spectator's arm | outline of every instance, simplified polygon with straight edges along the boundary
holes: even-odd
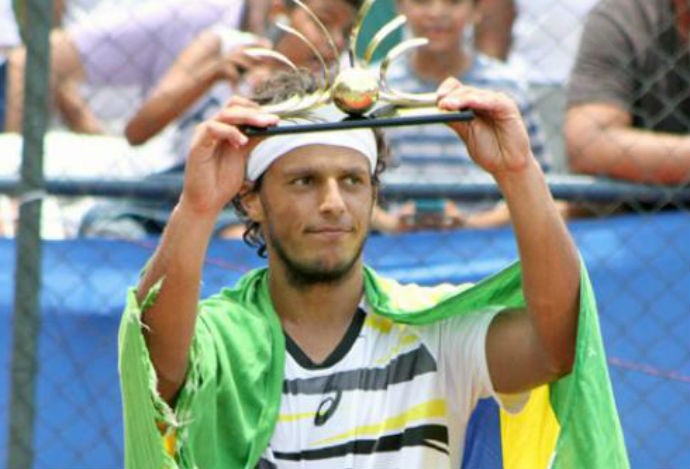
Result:
[[[243,33],[237,32],[237,37],[224,40],[232,45],[226,44],[215,31],[209,31],[204,33],[180,54],[179,58],[162,78],[152,94],[128,123],[125,132],[128,141],[135,145],[144,143],[181,115],[212,87],[214,83],[223,80],[227,81],[229,85],[234,86],[242,79],[247,71],[256,67],[262,60],[253,58],[244,53],[244,48],[255,47],[270,47],[270,43],[265,39]]]
[[[511,222],[510,213],[506,204],[501,202],[489,209],[469,214],[465,217],[464,226],[468,228],[487,228],[507,225]]]
[[[50,37],[51,57],[51,67],[50,84],[53,92],[64,84],[76,80],[84,80],[85,73],[81,57],[74,43],[67,32],[58,29],[52,32]],[[24,94],[26,51],[25,47],[18,47],[8,56],[8,82],[6,92],[6,103],[5,130],[9,132],[20,132],[22,126]],[[70,118],[66,116],[69,123]]]
[[[203,34],[181,53],[178,59],[162,78],[149,97],[130,120],[125,128],[125,134],[129,142],[134,145],[142,144],[157,134],[179,116],[208,90],[219,77],[219,72],[218,68],[221,45],[219,37],[213,33],[208,32]]]
[[[104,132],[100,122],[93,113],[79,90],[78,83],[73,80],[69,80],[57,87],[55,91],[55,98],[56,104],[63,118],[71,130],[78,133],[89,134],[103,134]]]
[[[5,91],[6,108],[5,115],[5,126],[4,131],[9,132],[21,132],[23,111],[24,91],[24,71],[25,67],[26,51],[24,47],[18,47],[9,54],[7,64],[7,85]]]
[[[568,91],[568,110],[565,117],[564,128],[567,150],[570,166],[575,172],[615,177],[636,182],[678,184],[690,180],[690,135],[676,135],[633,128],[632,107],[639,93],[635,77],[638,58],[625,26],[620,23],[620,19],[610,14],[604,4],[597,5],[588,18],[583,33],[579,51],[571,76]]]
[[[395,213],[390,213],[377,204],[373,207],[371,225],[373,230],[379,231],[383,233],[394,233],[402,231],[400,217]]]
[[[690,135],[675,135],[632,128],[632,119],[629,113],[617,105],[601,102],[573,106],[567,111],[564,128],[569,159],[571,169],[576,172],[597,175],[604,175],[643,183],[680,184],[690,181]]]
[[[503,60],[507,60],[512,42],[512,27],[517,15],[517,12],[514,0],[480,0],[479,5],[479,9],[481,13],[481,17],[475,28],[475,48],[487,55]]]

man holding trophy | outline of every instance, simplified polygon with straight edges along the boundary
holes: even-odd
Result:
[[[450,77],[434,94],[436,115],[448,125],[468,147],[473,160],[496,180],[510,209],[521,261],[474,286],[418,287],[378,276],[362,259],[382,169],[376,116],[334,121],[331,96],[308,95],[308,106],[295,105],[295,93],[285,92],[277,105],[263,106],[238,96],[196,129],[186,165],[183,190],[156,251],[136,288],[130,290],[120,333],[120,369],[123,395],[127,467],[360,468],[386,467],[459,468],[463,460],[468,422],[479,399],[492,397],[506,414],[530,413],[540,399],[557,422],[543,467],[628,467],[608,380],[589,281],[575,246],[555,206],[541,170],[530,150],[527,134],[515,103],[505,95],[469,87]],[[199,302],[202,269],[215,222],[223,207],[234,199],[248,222],[245,237],[267,255],[267,267],[248,272],[236,285]],[[582,433],[581,418],[596,414],[598,424]],[[584,394],[582,382],[595,386]],[[383,121],[395,126],[396,116]]]

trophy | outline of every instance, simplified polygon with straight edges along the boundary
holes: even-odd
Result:
[[[395,31],[406,23],[406,16],[399,15],[384,25],[372,38],[360,59],[356,51],[363,22],[376,0],[365,0],[358,11],[349,41],[349,68],[342,68],[337,60],[335,70],[331,71],[316,46],[297,30],[285,24],[275,23],[285,33],[293,35],[306,44],[318,60],[322,68],[320,85],[314,92],[291,96],[283,102],[261,106],[265,112],[279,115],[282,120],[296,119],[294,123],[265,128],[249,127],[245,129],[247,135],[269,135],[367,127],[383,127],[426,124],[470,120],[474,116],[471,110],[445,111],[436,107],[436,93],[411,93],[394,89],[387,83],[387,72],[392,62],[412,49],[426,45],[429,39],[423,38],[407,39],[394,47],[386,54],[380,65],[378,75],[370,65],[379,45]],[[297,73],[299,68],[284,55],[271,49],[261,48],[249,48],[244,52],[253,57],[273,59]],[[297,6],[305,11],[319,28],[337,57],[339,52],[326,27],[310,9],[300,0],[292,0]],[[298,118],[331,104],[337,109],[326,119],[305,123]]]

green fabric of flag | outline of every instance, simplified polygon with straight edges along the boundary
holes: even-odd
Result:
[[[270,441],[279,411],[284,369],[285,345],[282,329],[269,297],[267,269],[256,269],[243,276],[234,288],[228,288],[200,303],[187,378],[173,410],[157,395],[155,373],[149,358],[142,332],[141,315],[156,299],[160,283],[152,289],[140,307],[137,303],[134,289],[129,291],[119,335],[119,366],[125,425],[125,466],[132,469],[149,468],[253,468]],[[608,374],[592,288],[583,263],[576,360],[572,373],[550,385],[550,401],[560,427],[550,466],[554,469],[627,469],[629,465]],[[372,312],[401,323],[421,324],[496,306],[511,308],[524,306],[519,262],[474,285],[426,287],[402,284],[379,276],[370,268],[365,268],[365,296]]]

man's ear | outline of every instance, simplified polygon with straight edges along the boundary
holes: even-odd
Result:
[[[249,219],[258,223],[262,222],[264,218],[264,214],[258,190],[253,187],[253,183],[245,182],[240,193],[243,194],[240,198],[240,202]]]

